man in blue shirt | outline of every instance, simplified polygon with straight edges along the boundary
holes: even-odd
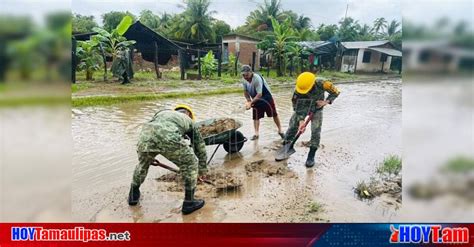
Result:
[[[269,87],[267,83],[264,78],[260,75],[252,72],[251,66],[244,65],[241,71],[243,78],[242,84],[244,89],[244,95],[247,101],[246,104],[246,109],[252,108],[253,112],[252,117],[254,121],[255,134],[250,140],[257,140],[259,137],[259,131],[260,119],[264,117],[266,112],[267,117],[273,117],[275,123],[278,129],[278,132],[281,138],[284,139],[284,134],[281,128],[280,120],[277,113],[275,104]]]

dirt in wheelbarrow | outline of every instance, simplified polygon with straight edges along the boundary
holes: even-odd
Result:
[[[237,123],[234,119],[230,118],[224,118],[226,119],[221,119],[217,120],[213,123],[210,125],[200,126],[199,130],[202,136],[206,137],[212,135],[218,134],[223,132],[237,128]]]
[[[219,192],[236,190],[240,189],[243,183],[241,178],[236,176],[231,172],[220,170],[210,170],[206,175],[203,181],[198,181],[199,186],[197,187],[197,191],[198,195],[204,196],[219,197]],[[156,180],[163,183],[166,191],[175,192],[180,192],[184,190],[184,184],[183,180],[179,174],[175,173],[169,173],[156,178]]]

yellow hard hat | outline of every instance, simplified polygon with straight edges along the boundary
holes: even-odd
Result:
[[[316,77],[316,75],[312,73],[308,72],[303,72],[297,77],[295,90],[296,90],[297,93],[302,94],[307,94],[313,87],[315,83]]]
[[[191,114],[191,119],[194,120],[195,120],[195,116],[193,111],[191,107],[185,104],[180,104],[176,106],[174,110],[184,109],[190,112]]]

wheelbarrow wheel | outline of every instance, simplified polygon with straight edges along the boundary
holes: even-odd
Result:
[[[229,142],[223,143],[223,146],[225,150],[229,153],[234,153],[239,152],[242,148],[246,140],[246,139],[242,133],[238,131],[235,131],[235,134],[231,135]]]

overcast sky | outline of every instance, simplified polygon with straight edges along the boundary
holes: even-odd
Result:
[[[467,0],[282,0],[283,9],[288,10],[310,17],[315,28],[321,23],[334,24],[344,17],[345,11],[348,3],[348,15],[363,24],[372,24],[375,18],[384,17],[389,21],[393,19],[400,21],[402,16],[414,22],[430,25],[438,18],[446,16],[453,22],[463,20],[473,25],[473,0]],[[172,13],[178,13],[183,10],[177,7],[183,0],[74,0],[70,1],[64,0],[0,0],[0,14],[19,14],[32,16],[36,21],[40,21],[46,13],[59,10],[64,10],[85,15],[93,15],[98,23],[101,24],[101,15],[112,10],[123,11],[129,11],[137,15],[144,9],[149,9],[158,14],[165,12]],[[212,0],[211,9],[217,11],[214,17],[225,21],[234,28],[245,23],[245,18],[264,0]]]
[[[345,14],[347,3],[348,5],[348,16],[352,17],[362,23],[371,24],[377,17],[384,17],[388,20],[395,19],[401,21],[401,11],[400,1],[388,0],[320,0],[315,1],[301,0],[282,0],[282,6],[284,10],[292,10],[297,13],[310,17],[315,27],[321,23],[330,24],[336,24]],[[158,14],[165,12],[172,13],[179,13],[183,11],[177,5],[183,2],[180,0],[73,0],[72,5],[73,12],[85,15],[93,15],[100,24],[101,20],[101,15],[112,10],[129,11],[137,16],[141,10],[149,9]],[[213,17],[225,21],[233,28],[244,24],[246,17],[264,0],[211,0],[211,4],[210,9],[218,12]]]

